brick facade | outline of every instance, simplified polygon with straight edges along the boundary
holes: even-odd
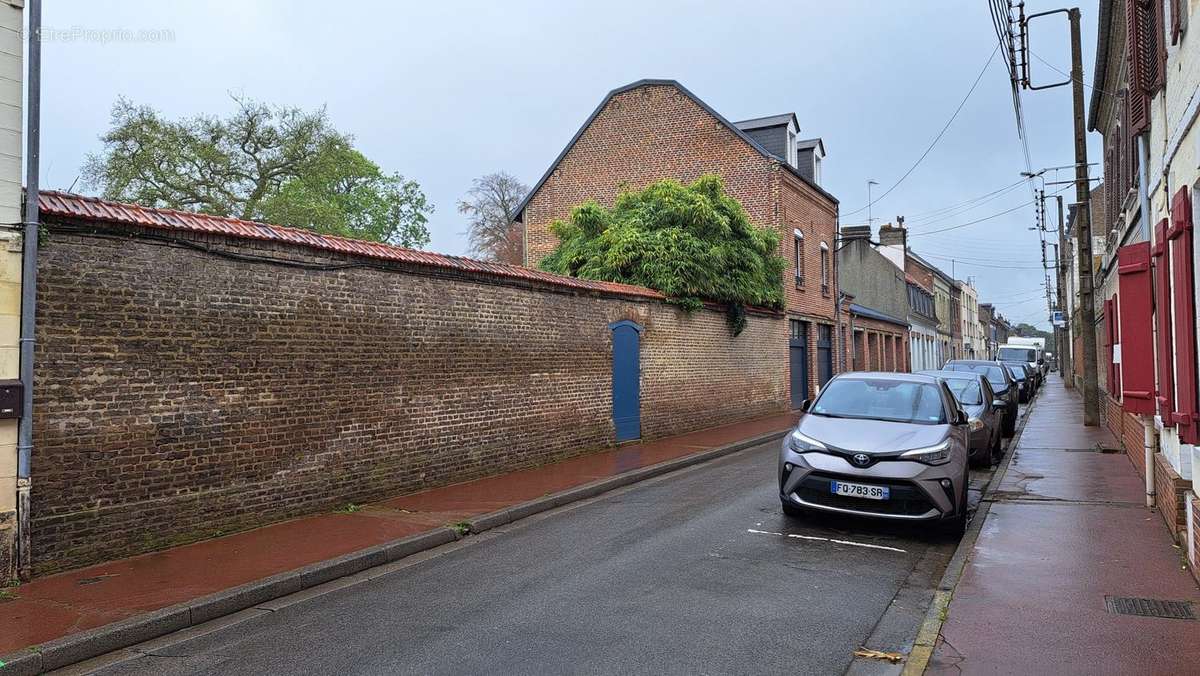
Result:
[[[815,347],[821,325],[831,326],[835,337],[845,331],[837,327],[836,201],[799,177],[777,159],[763,154],[725,121],[676,82],[648,81],[613,91],[593,114],[525,203],[519,217],[525,226],[529,265],[534,266],[558,244],[549,227],[553,221],[569,217],[571,209],[590,199],[609,207],[623,188],[639,189],[655,181],[670,178],[686,183],[712,172],[723,177],[727,193],[741,202],[753,224],[780,232],[780,254],[788,261],[783,280],[787,315],[809,322],[809,344]],[[817,392],[819,370],[816,349],[809,349],[809,392]],[[797,266],[795,230],[803,233],[800,255],[802,271]],[[840,359],[834,353],[833,372],[837,373]]]
[[[527,234],[529,265],[534,266],[558,244],[548,227],[552,221],[569,217],[571,209],[590,199],[610,207],[623,187],[637,189],[667,177],[688,183],[709,172],[721,175],[728,193],[740,201],[754,224],[773,225],[778,221],[779,178],[770,161],[679,89],[668,84],[637,87],[614,95],[588,124],[545,181],[530,198],[522,215]]]
[[[906,372],[910,370],[909,358],[908,331],[898,325],[871,318],[855,315],[852,321],[854,338],[850,341],[849,348],[848,371],[897,371]]]
[[[1155,505],[1169,529],[1173,538],[1178,542],[1186,532],[1186,510],[1185,501],[1189,482],[1180,477],[1171,465],[1170,461],[1161,453],[1155,453],[1154,458],[1154,466]]]
[[[645,327],[641,347],[642,436],[661,436],[787,410],[787,327],[780,315],[752,314],[742,335],[732,338],[722,312],[702,310],[690,315],[661,301],[486,274],[439,270],[292,245],[212,235],[150,231],[127,226],[52,221],[39,262],[33,527],[35,571],[40,574],[158,548],[355,502],[553,461],[613,444],[610,322],[630,318]]]

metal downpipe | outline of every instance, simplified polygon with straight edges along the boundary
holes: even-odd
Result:
[[[17,573],[23,579],[28,579],[31,573],[31,459],[33,447],[33,401],[36,298],[39,222],[38,198],[39,191],[41,26],[42,8],[41,0],[29,0],[28,55],[26,165],[21,300],[20,355],[20,378],[22,385],[22,414],[18,426],[17,526]]]

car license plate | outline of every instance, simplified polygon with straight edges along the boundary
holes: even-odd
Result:
[[[831,492],[836,495],[877,500],[888,500],[890,496],[890,488],[883,486],[876,486],[836,481],[831,482]]]

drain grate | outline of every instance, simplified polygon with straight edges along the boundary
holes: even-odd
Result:
[[[1119,614],[1173,619],[1198,620],[1193,604],[1186,601],[1177,601],[1130,597],[1109,596],[1105,595],[1105,602],[1106,610],[1111,613]]]

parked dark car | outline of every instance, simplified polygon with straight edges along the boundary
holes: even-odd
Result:
[[[919,372],[943,379],[969,417],[968,424],[970,443],[970,460],[973,465],[992,466],[998,464],[1002,456],[1003,420],[1007,402],[997,398],[987,378],[981,374],[958,371],[947,371],[928,370]]]
[[[1035,391],[1035,380],[1027,365],[1022,362],[1000,362],[1009,372],[1016,381],[1019,388],[1019,403],[1026,403],[1032,399]]]
[[[828,512],[895,520],[933,522],[960,536],[965,527],[967,514],[969,419],[943,379],[921,374],[856,372],[840,374],[829,381],[815,400],[803,402],[801,419],[783,443],[777,472],[782,509],[788,516]]]
[[[994,391],[996,398],[1004,400],[1007,404],[1003,423],[1003,432],[1005,437],[1012,437],[1015,433],[1016,422],[1018,417],[1019,397],[1019,386],[1006,367],[996,361],[976,360],[951,360],[945,365],[944,370],[979,373],[987,378]]]

